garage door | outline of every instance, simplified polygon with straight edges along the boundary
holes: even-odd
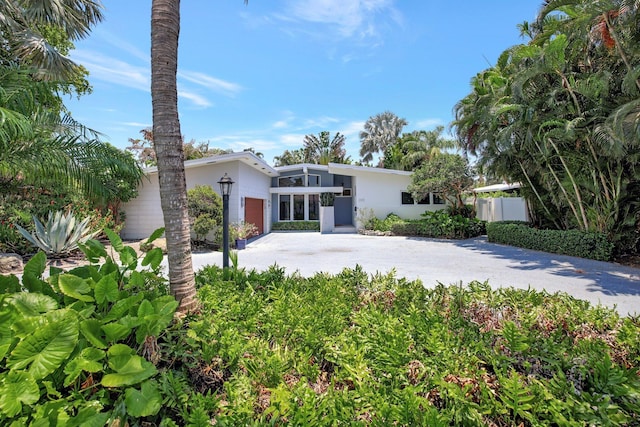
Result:
[[[245,222],[252,223],[256,225],[259,231],[259,235],[264,233],[264,212],[263,205],[264,201],[261,199],[245,198]]]

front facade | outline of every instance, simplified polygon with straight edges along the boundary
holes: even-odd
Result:
[[[358,212],[365,210],[382,219],[392,212],[406,219],[417,218],[427,210],[438,210],[444,208],[443,201],[431,195],[428,200],[415,202],[406,191],[411,179],[411,172],[331,163],[327,165],[303,164],[272,168],[262,159],[249,152],[241,152],[194,160],[184,162],[188,190],[196,185],[209,185],[219,193],[218,181],[225,173],[235,181],[230,197],[229,213],[231,222],[244,221],[256,224],[261,234],[270,232],[272,223],[292,221],[320,221],[320,194],[327,192],[334,194],[334,222],[336,227],[360,228]],[[125,239],[140,239],[148,237],[154,229],[164,226],[160,203],[157,168],[147,170],[147,177],[139,189],[139,196],[125,205],[126,221],[122,234]]]

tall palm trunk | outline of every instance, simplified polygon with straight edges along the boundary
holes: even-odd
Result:
[[[170,286],[171,292],[180,302],[178,313],[185,313],[195,308],[197,303],[195,295],[195,282],[191,254],[189,221],[187,207],[185,169],[177,104],[177,84],[176,80],[177,68],[178,41],[180,26],[180,0],[153,0],[151,16],[151,87],[153,114],[153,133],[158,169],[161,203],[164,219],[167,244]]]

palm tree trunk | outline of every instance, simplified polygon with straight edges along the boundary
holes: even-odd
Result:
[[[187,207],[185,169],[177,104],[177,58],[180,23],[179,0],[153,0],[151,16],[151,87],[153,114],[153,133],[158,169],[161,204],[164,218],[168,257],[170,288],[171,292],[179,302],[178,313],[184,314],[197,306],[194,274],[192,264],[190,241],[190,231]]]

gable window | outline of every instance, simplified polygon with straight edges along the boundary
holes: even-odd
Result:
[[[318,175],[308,175],[308,186],[311,187],[320,187],[320,176]]]

